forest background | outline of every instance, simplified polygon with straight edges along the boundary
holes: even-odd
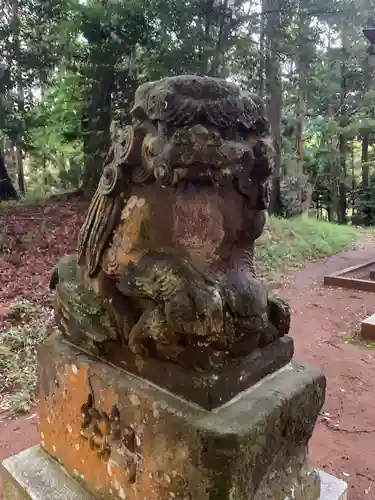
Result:
[[[38,0],[3,0],[0,12],[0,151],[5,159],[5,168],[0,169],[0,186],[9,177],[21,197],[36,198],[79,189],[88,197],[95,189],[109,144],[117,129],[127,123],[129,110],[136,87],[145,81],[184,73],[225,77],[262,96],[266,101],[276,149],[276,166],[272,182],[271,213],[288,217],[309,208],[314,210],[317,217],[340,223],[375,224],[375,158],[375,92],[372,84],[373,68],[367,49],[369,44],[362,31],[371,21],[375,5],[371,0],[259,0],[253,2],[237,0]],[[16,195],[3,189],[0,199]]]

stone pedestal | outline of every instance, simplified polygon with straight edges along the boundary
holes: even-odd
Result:
[[[237,396],[222,406],[210,411],[170,393],[146,381],[92,357],[57,336],[47,341],[40,349],[40,424],[42,449],[57,460],[72,477],[97,499],[119,498],[157,500],[183,499],[190,500],[226,500],[233,499],[275,500],[289,498],[308,500],[318,500],[320,495],[320,478],[308,460],[307,445],[324,398],[325,378],[318,370],[298,363],[289,364]]]

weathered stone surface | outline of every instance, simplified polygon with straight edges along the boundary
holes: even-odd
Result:
[[[5,486],[5,495],[4,500],[95,500],[92,496],[75,480],[68,475],[57,462],[53,459],[37,445],[3,462],[0,472]],[[319,500],[346,500],[347,487],[346,483],[322,471],[318,471],[321,482],[321,491]],[[299,498],[295,494],[289,498]],[[116,498],[115,493],[110,499]]]
[[[284,500],[293,493],[296,500],[317,500],[319,496],[319,480],[307,457],[307,443],[311,436],[318,413],[323,403],[325,390],[325,378],[318,370],[296,363],[290,364],[264,379],[232,400],[210,412],[200,406],[187,401],[137,377],[92,357],[58,337],[48,340],[40,349],[40,422],[42,447],[62,464],[66,470],[99,499],[116,498],[159,500],[179,499],[184,500]]]
[[[293,338],[286,336],[261,349],[259,348],[240,358],[228,359],[222,368],[213,367],[209,370],[201,370],[184,366],[172,362],[149,358],[141,359],[124,346],[119,348],[115,343],[111,346],[114,351],[102,355],[103,360],[107,360],[172,392],[209,410],[223,404],[267,375],[286,365],[292,359],[294,352]],[[195,360],[199,357],[199,352],[195,352]]]
[[[0,474],[3,481],[4,489],[4,500],[94,500],[92,496],[76,481],[51,457],[42,450],[39,446],[35,446],[20,453],[4,461],[0,467]]]

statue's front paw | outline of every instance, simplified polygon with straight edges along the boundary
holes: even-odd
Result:
[[[259,344],[260,348],[266,346],[277,340],[285,335],[289,333],[291,318],[291,313],[290,308],[287,302],[279,297],[274,296],[268,298],[268,322],[267,326],[262,333],[260,337]]]
[[[49,286],[50,290],[55,290],[59,282],[62,281],[74,280],[76,278],[77,268],[77,259],[75,254],[69,254],[61,258],[55,265],[52,270],[50,280]]]
[[[145,324],[141,328],[135,329],[132,336],[136,338],[153,338],[157,343],[172,344],[177,343],[176,339],[182,335],[200,337],[218,337],[223,334],[223,300],[218,285],[208,280],[187,260],[177,255],[167,254],[162,252],[150,251],[136,263],[132,263],[118,279],[117,284],[118,289],[125,295],[149,300],[156,309],[145,316]],[[150,322],[158,324],[154,329],[147,326]],[[164,341],[169,336],[171,341]]]
[[[176,293],[165,302],[165,311],[167,322],[170,328],[178,334],[182,334],[198,336],[216,337],[223,333],[223,301],[218,289],[214,286],[209,285],[203,281],[199,283],[192,283],[186,288]]]
[[[227,306],[231,314],[238,329],[255,335],[263,330],[267,324],[267,313],[268,295],[266,290],[262,283],[254,278],[251,274],[238,270],[234,270],[227,274],[223,283],[223,291]]]
[[[269,321],[275,326],[280,337],[288,334],[290,329],[291,319],[291,312],[290,307],[286,300],[276,296],[268,298],[268,313]]]
[[[76,280],[60,280],[56,287],[55,300],[55,309],[57,325],[64,336],[69,337],[73,343],[95,346],[103,346],[108,341],[116,340],[118,336],[118,326],[115,317],[105,306],[102,300],[95,295],[93,291],[86,288],[80,281]]]

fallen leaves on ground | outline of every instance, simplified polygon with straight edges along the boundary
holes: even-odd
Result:
[[[52,295],[49,291],[49,283],[52,269],[56,262],[64,255],[75,251],[78,233],[84,219],[88,204],[78,199],[73,201],[56,200],[38,204],[0,205],[0,381],[0,413],[7,411],[27,411],[34,402],[34,392],[36,380],[36,347],[53,329]]]
[[[48,285],[52,268],[59,258],[68,253],[75,251],[78,232],[84,220],[87,203],[80,200],[73,201],[50,201],[43,204],[20,204],[7,208],[0,205],[0,332],[2,328],[1,319],[1,310],[7,307],[9,303],[21,297],[33,301],[45,301],[48,290]]]

